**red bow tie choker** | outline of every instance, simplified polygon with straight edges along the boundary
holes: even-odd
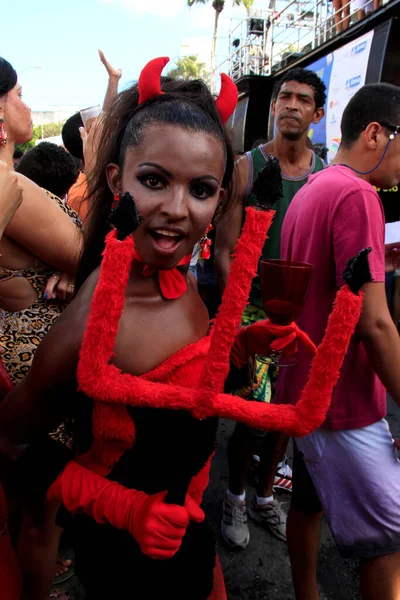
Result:
[[[165,299],[170,300],[179,298],[186,292],[187,284],[185,276],[179,271],[177,267],[190,264],[191,259],[191,255],[185,256],[176,266],[171,269],[164,270],[160,269],[156,269],[148,266],[144,261],[136,249],[134,251],[133,258],[138,261],[144,263],[143,274],[146,277],[151,277],[156,271],[158,275],[158,279],[162,295]]]

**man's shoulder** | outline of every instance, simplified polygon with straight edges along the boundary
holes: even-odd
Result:
[[[294,196],[289,208],[288,212],[294,214],[300,210],[304,213],[311,213],[323,211],[325,214],[328,209],[333,214],[338,207],[350,197],[361,202],[366,202],[367,194],[374,195],[379,199],[373,187],[366,182],[356,177],[349,176],[343,170],[336,167],[329,167],[312,174],[307,181],[297,192]]]
[[[308,183],[309,187],[316,192],[320,188],[324,189],[326,196],[338,197],[338,192],[343,196],[348,196],[352,194],[367,194],[380,199],[374,188],[370,183],[359,177],[348,168],[341,165],[333,165],[315,173],[309,178]]]
[[[350,218],[364,218],[378,227],[382,225],[383,209],[379,196],[371,184],[355,175],[347,168],[343,168],[339,165],[330,167],[310,177],[307,183],[295,196],[289,208],[288,213],[293,215],[302,214],[302,220],[305,228],[310,218],[333,223],[347,222]]]
[[[326,171],[332,170],[329,180],[324,180],[328,188],[329,185],[330,195],[334,198],[337,193],[337,203],[339,204],[344,201],[350,202],[356,206],[362,207],[362,210],[370,214],[375,214],[380,216],[384,213],[380,198],[375,189],[369,182],[359,177],[349,168],[338,165],[334,168],[326,169]]]
[[[247,162],[248,164],[249,159],[253,158],[261,152],[261,149],[264,149],[264,146],[261,144],[249,150],[242,154],[237,157],[235,162],[237,165],[242,164]]]
[[[259,171],[265,166],[269,159],[268,155],[265,150],[265,145],[261,144],[242,155],[236,160],[235,165],[236,188],[236,192],[243,200],[244,204],[250,196],[252,184]]]

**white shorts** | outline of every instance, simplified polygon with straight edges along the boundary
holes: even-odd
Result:
[[[364,428],[332,432],[321,428],[309,435],[295,440],[298,449],[302,455],[321,505],[341,555],[367,558],[400,551],[400,464],[387,421],[384,419]],[[306,478],[301,478],[301,465],[298,469],[299,477],[299,488],[307,486]],[[293,470],[293,493],[296,486],[296,468]],[[299,489],[300,496],[306,497],[308,491]]]

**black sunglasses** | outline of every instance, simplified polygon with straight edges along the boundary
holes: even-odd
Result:
[[[383,127],[387,129],[392,132],[390,136],[389,137],[390,140],[393,140],[397,135],[400,131],[400,125],[396,126],[389,123],[385,121],[379,121],[378,123]],[[368,125],[363,125],[362,130],[366,129]]]
[[[387,129],[392,132],[393,132],[393,136],[390,136],[391,140],[392,139],[400,132],[400,125],[396,126],[389,123],[385,121],[381,121],[379,124]]]

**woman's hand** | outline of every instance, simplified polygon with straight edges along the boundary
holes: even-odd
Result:
[[[118,93],[118,87],[119,81],[122,75],[122,69],[115,69],[106,59],[102,51],[100,49],[99,52],[100,59],[107,71],[108,75],[108,83],[106,93],[103,104],[103,111],[107,111],[111,106],[115,98]]]
[[[47,501],[61,503],[72,513],[81,512],[91,515],[97,523],[109,523],[119,529],[127,531],[135,538],[144,554],[154,559],[164,560],[172,558],[179,549],[190,522],[201,523],[204,519],[204,512],[188,493],[183,506],[165,503],[166,491],[149,495],[141,491],[126,488],[118,483],[110,481],[86,468],[74,461],[70,461],[48,490]]]
[[[201,523],[204,519],[204,512],[187,493],[184,506],[165,503],[166,491],[148,496],[144,495],[134,503],[133,508],[127,512],[123,527],[133,535],[138,543],[143,554],[157,560],[167,560],[173,557],[179,549],[188,526],[190,522]]]
[[[15,172],[11,171],[6,163],[0,160],[0,239],[5,228],[11,220],[22,201],[22,187]]]
[[[108,74],[108,80],[107,89],[103,104],[103,111],[107,111],[111,106],[115,98],[118,93],[118,88],[119,80],[121,79],[122,71],[121,69],[115,69],[108,61],[101,50],[99,50],[99,55],[101,61],[105,67]]]
[[[105,57],[103,52],[99,49],[98,51],[100,59],[102,63],[105,67],[107,71],[109,78],[114,78],[118,80],[121,78],[122,74],[122,70],[114,68],[107,60]]]
[[[72,300],[75,294],[75,277],[66,273],[54,273],[48,280],[44,293],[44,297],[46,300],[53,299],[67,300],[68,302]]]

